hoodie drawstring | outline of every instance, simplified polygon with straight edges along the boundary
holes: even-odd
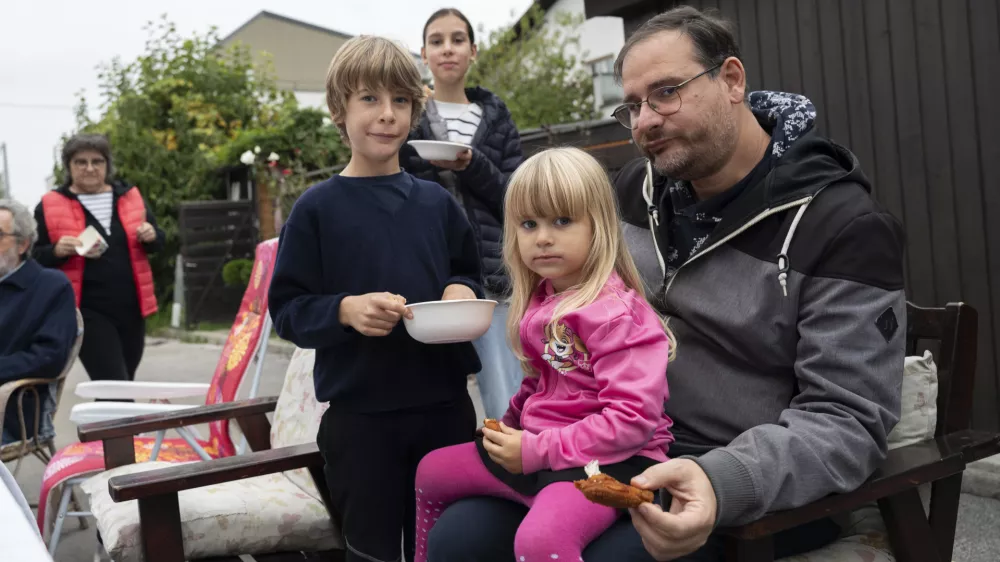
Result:
[[[662,274],[666,274],[665,262],[659,248],[655,228],[659,226],[659,219],[657,207],[653,204],[653,175],[651,164],[647,159],[646,165],[646,175],[643,185],[642,195],[647,205],[647,213],[655,251]],[[784,296],[788,297],[787,284],[787,279],[790,268],[790,260],[787,254],[793,238],[802,216],[813,199],[809,198],[806,202],[799,207],[785,238],[780,252],[777,258],[779,271],[778,280]]]
[[[643,185],[642,195],[647,205],[647,211],[655,252],[661,271],[661,275],[665,276],[666,272],[665,262],[658,246],[656,233],[659,222],[658,210],[653,201],[654,186],[653,183],[653,172],[650,161],[647,159],[645,164],[646,170],[646,176]]]
[[[786,298],[788,294],[787,289],[787,274],[790,269],[790,261],[787,254],[793,237],[802,216],[811,201],[800,206],[785,237],[781,251],[778,257],[778,269],[779,267],[778,281]]]

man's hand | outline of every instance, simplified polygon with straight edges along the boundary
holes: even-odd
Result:
[[[672,495],[670,511],[665,513],[660,506],[654,503],[644,503],[637,509],[629,509],[633,523],[647,551],[658,561],[669,561],[691,553],[705,544],[713,529],[716,520],[717,504],[713,487],[708,477],[697,463],[687,459],[674,459],[651,467],[632,480],[632,484],[640,488],[652,490],[663,488]]]
[[[342,299],[339,309],[339,320],[342,325],[350,326],[363,335],[378,337],[388,335],[402,317],[412,318],[412,313],[405,306],[405,297],[385,292],[381,293],[373,293],[357,296],[349,296]]]
[[[471,150],[466,149],[466,150],[458,154],[457,159],[453,161],[431,160],[430,163],[435,166],[441,168],[454,171],[461,171],[467,168],[471,160],[472,156]]]
[[[513,429],[500,422],[501,433],[484,427],[482,431],[484,437],[483,444],[491,459],[512,474],[519,474],[523,472],[521,450],[521,441],[522,431]]]
[[[467,286],[462,284],[451,284],[446,287],[441,299],[442,301],[453,300],[474,300],[477,298],[473,290]]]
[[[54,248],[53,251],[56,257],[61,258],[69,257],[76,254],[75,248],[82,246],[83,244],[78,238],[69,236],[64,236],[59,239]]]
[[[156,238],[156,232],[152,225],[148,222],[143,222],[137,230],[137,235],[140,242],[145,243],[153,242]]]

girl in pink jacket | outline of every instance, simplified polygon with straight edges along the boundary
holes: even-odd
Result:
[[[516,535],[513,548],[518,562],[580,560],[583,549],[614,522],[620,511],[589,502],[571,481],[588,478],[583,467],[596,459],[601,471],[626,483],[652,465],[666,461],[672,423],[662,408],[668,397],[666,367],[675,349],[673,336],[645,298],[640,276],[625,246],[612,187],[602,166],[591,156],[575,147],[544,150],[525,161],[511,177],[505,198],[504,259],[514,284],[507,335],[526,375],[501,422],[501,432],[483,428],[483,439],[434,451],[423,458],[416,472],[416,562],[427,561],[427,535],[446,506],[466,496],[490,495],[521,503],[530,508]]]

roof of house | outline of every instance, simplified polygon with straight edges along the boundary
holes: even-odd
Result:
[[[528,7],[525,11],[517,20],[513,25],[514,35],[516,38],[520,38],[522,31],[522,22],[536,4],[540,7],[543,13],[547,13],[558,0],[535,0],[532,5]]]
[[[269,18],[328,34],[335,37],[345,39],[351,39],[352,35],[293,18],[274,13],[266,10],[262,10],[254,16],[221,40],[221,43],[225,43],[256,20],[263,18]],[[411,52],[411,54],[418,57],[420,54]]]

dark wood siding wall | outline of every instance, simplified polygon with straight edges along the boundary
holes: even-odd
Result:
[[[714,8],[736,23],[750,89],[770,89],[804,93],[818,108],[818,129],[855,152],[875,187],[877,198],[905,224],[908,241],[906,272],[909,299],[923,305],[941,305],[953,301],[965,301],[980,311],[978,369],[974,415],[976,428],[1000,430],[1000,400],[997,347],[1000,342],[1000,102],[1000,0],[691,0],[685,3],[701,9]],[[626,36],[651,16],[680,3],[666,0],[649,0],[636,2],[587,0],[588,15],[618,15],[624,18]]]

